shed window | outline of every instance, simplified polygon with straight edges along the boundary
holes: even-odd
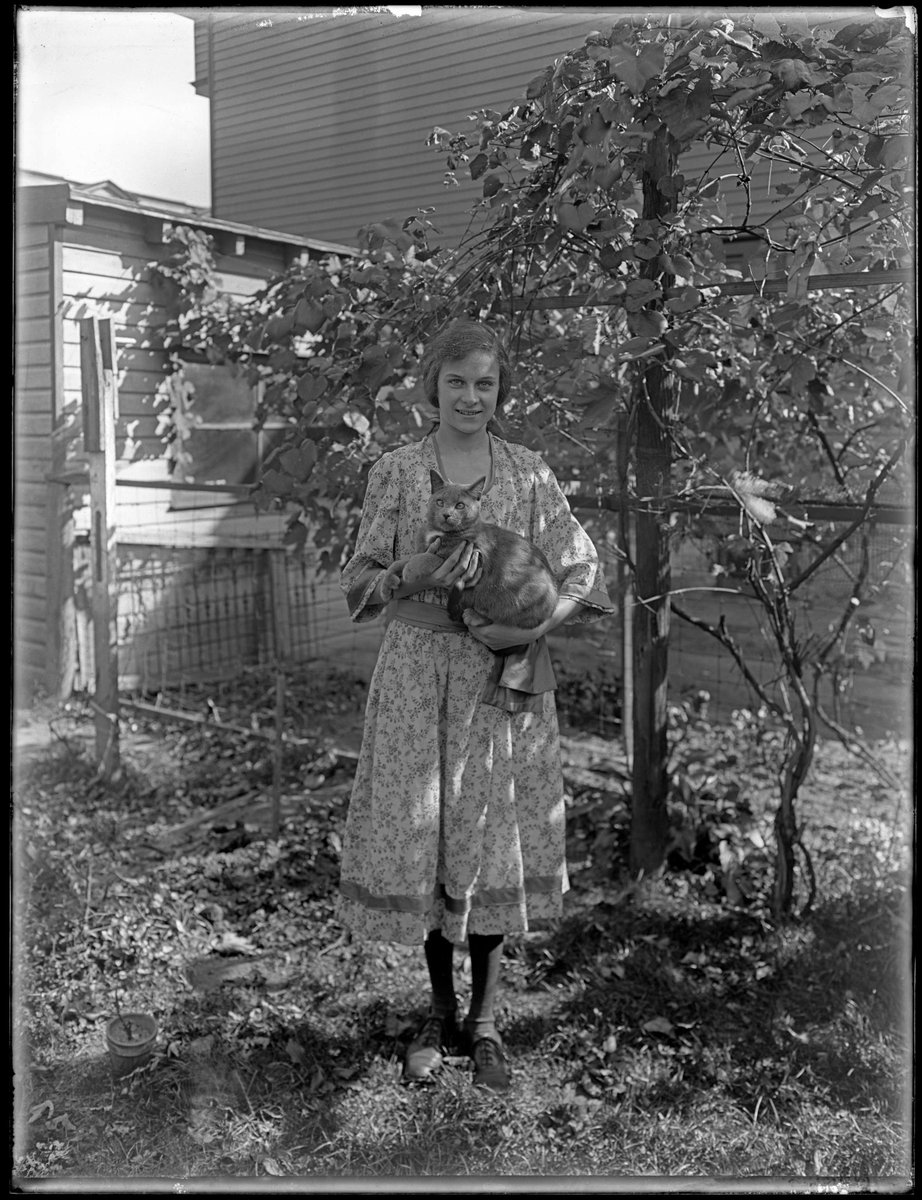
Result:
[[[228,365],[185,363],[182,370],[183,380],[188,386],[183,402],[183,412],[179,418],[185,429],[181,457],[177,460],[172,477],[175,484],[205,484],[209,490],[198,491],[188,487],[175,487],[171,493],[171,508],[175,510],[226,505],[230,500],[243,498],[217,494],[211,489],[216,485],[248,485],[256,483],[261,466],[271,451],[281,440],[287,426],[284,421],[270,420],[260,431],[253,428],[259,389],[251,386],[245,376],[236,374]]]

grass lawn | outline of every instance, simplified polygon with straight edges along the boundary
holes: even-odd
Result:
[[[652,1176],[687,1180],[688,1191],[734,1180],[814,1190],[905,1192],[913,1169],[909,1100],[912,1091],[909,796],[836,745],[823,746],[800,807],[817,895],[809,914],[778,927],[767,916],[778,739],[745,714],[726,727],[684,717],[675,724],[672,812],[676,835],[666,873],[638,887],[624,878],[629,806],[619,743],[570,729],[565,741],[572,889],[558,927],[508,939],[499,1019],[514,1075],[508,1096],[474,1090],[466,1060],[449,1060],[435,1085],[410,1088],[401,1082],[401,1056],[428,999],[421,949],[353,942],[331,919],[341,831],[354,761],[339,734],[360,715],[361,689],[346,679],[296,695],[288,708],[316,738],[287,750],[274,775],[270,742],[244,733],[140,721],[124,738],[122,774],[110,784],[97,780],[88,748],[89,715],[76,710],[51,712],[50,738],[20,757],[14,790],[14,1181],[20,1190],[107,1189],[190,1190],[259,1179],[268,1190],[298,1181],[302,1188],[409,1190],[411,1178],[501,1181],[505,1191],[536,1177],[566,1178],[565,1190],[648,1190]],[[115,1079],[105,1050],[104,1025],[117,1011],[153,1011],[161,1026],[154,1056],[133,1074]],[[908,782],[908,748],[892,744],[876,748],[891,778]],[[273,778],[279,783],[281,836],[271,840],[266,821]],[[459,951],[461,990],[470,975]]]

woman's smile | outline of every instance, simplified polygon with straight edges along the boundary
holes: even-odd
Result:
[[[442,423],[468,435],[478,432],[486,426],[495,413],[499,394],[499,372],[497,360],[488,353],[475,351],[461,359],[445,362],[439,373],[437,389],[437,401]]]

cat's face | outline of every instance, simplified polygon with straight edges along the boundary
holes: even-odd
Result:
[[[480,494],[485,482],[485,477],[468,488],[444,482],[436,471],[431,471],[432,493],[428,509],[431,528],[446,532],[467,528],[479,519],[480,512]]]
[[[461,359],[445,362],[439,372],[437,387],[437,401],[441,425],[464,435],[481,434],[496,412],[500,384],[498,361],[488,353],[475,351]]]

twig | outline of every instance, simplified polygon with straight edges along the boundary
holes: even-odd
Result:
[[[255,1110],[250,1099],[249,1094],[236,1067],[234,1067],[233,1070],[246,1100],[251,1114],[254,1114]]]
[[[53,719],[48,724],[49,729],[53,736],[62,742],[72,758],[77,759],[79,756],[79,752],[75,751],[69,740],[57,731]]]
[[[84,933],[88,931],[91,910],[92,894],[92,884],[93,862],[91,856],[88,860],[85,903],[83,926]]]
[[[335,941],[319,951],[318,952],[317,957],[321,957],[337,949],[341,946],[348,944],[347,934],[344,933]]]
[[[817,716],[836,736],[842,746],[850,753],[859,759],[877,775],[879,779],[895,792],[900,793],[904,790],[904,785],[888,771],[886,767],[878,761],[871,751],[858,740],[856,736],[831,717],[819,703],[815,702]]]

